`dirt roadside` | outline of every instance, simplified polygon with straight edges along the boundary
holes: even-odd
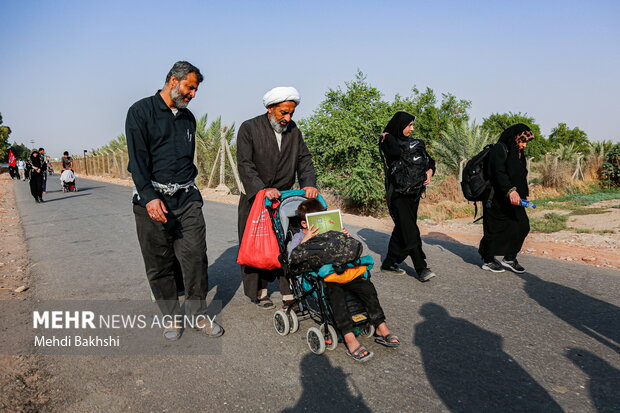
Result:
[[[31,300],[33,295],[27,251],[26,242],[15,202],[14,186],[8,174],[0,174],[0,300]],[[20,355],[0,354],[0,411],[13,412],[37,412],[50,409],[50,394],[48,386],[49,376],[45,367],[45,362],[40,356],[32,355]],[[15,313],[11,305],[2,305],[2,317],[24,317],[24,313]],[[10,334],[10,331],[1,331],[1,334]],[[22,292],[14,292],[24,288],[28,288]],[[30,319],[24,319],[23,323],[29,323]]]
[[[562,231],[548,234],[542,233],[530,233],[525,242],[522,253],[528,255],[534,255],[547,258],[592,265],[598,267],[620,269],[620,210],[604,215],[587,215],[571,218],[572,221],[578,221],[579,225],[571,224],[580,228],[590,228],[597,229],[602,228],[615,229],[614,233],[607,234],[585,233],[578,233],[570,231]],[[422,236],[447,241],[456,242],[477,247],[482,235],[482,224],[471,224],[472,219],[456,219],[444,222],[436,222],[429,220],[420,220],[419,224]],[[389,232],[394,228],[390,216],[380,218],[343,214],[344,223]],[[225,194],[211,190],[201,190],[203,196],[206,200],[223,203],[238,204],[238,196]],[[87,178],[121,185],[132,186],[131,180],[99,176],[88,176]],[[612,201],[609,205],[593,204],[593,208],[609,206],[618,202]]]

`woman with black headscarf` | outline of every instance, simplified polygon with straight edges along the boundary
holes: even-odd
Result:
[[[488,155],[489,175],[493,191],[490,201],[483,204],[483,225],[484,235],[480,243],[479,252],[484,262],[482,269],[495,272],[504,272],[504,267],[518,273],[524,273],[524,269],[518,262],[516,258],[530,229],[528,216],[525,210],[521,205],[521,199],[527,199],[529,195],[527,180],[527,171],[525,155],[523,151],[529,141],[535,137],[527,125],[519,123],[509,127],[502,133],[498,142],[492,148]],[[494,256],[503,256],[502,262],[498,262]]]
[[[43,162],[40,153],[37,151],[32,151],[30,158],[30,163],[32,168],[30,172],[30,185],[31,193],[37,203],[43,202],[42,195],[42,172]]]
[[[426,257],[422,249],[422,243],[419,229],[417,225],[417,215],[420,199],[426,187],[430,182],[435,171],[435,162],[426,151],[424,140],[409,138],[414,126],[415,116],[401,111],[394,115],[385,128],[379,143],[380,152],[384,161],[386,178],[385,183],[388,208],[395,225],[389,242],[387,255],[381,266],[382,272],[394,274],[406,274],[398,265],[409,256],[421,281],[428,281],[436,275],[427,267]]]

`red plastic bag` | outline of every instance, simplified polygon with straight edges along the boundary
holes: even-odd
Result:
[[[281,264],[278,259],[280,252],[276,236],[273,230],[272,224],[267,210],[264,204],[265,196],[265,188],[256,194],[251,210],[246,223],[237,259],[237,264],[263,269],[272,269],[281,268]]]

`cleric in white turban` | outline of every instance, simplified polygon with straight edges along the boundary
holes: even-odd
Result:
[[[316,198],[318,194],[316,187],[316,176],[310,153],[303,139],[302,134],[292,119],[296,108],[300,101],[299,92],[293,87],[276,87],[263,95],[263,103],[267,112],[241,123],[237,137],[237,161],[239,174],[244,190],[240,197],[238,212],[238,233],[241,244],[248,216],[257,193],[264,189],[266,198],[275,199],[280,197],[280,191],[292,189],[297,180],[300,188],[304,190],[307,198]],[[281,270],[266,270],[243,265],[241,270],[245,295],[261,309],[275,308],[268,294],[268,284],[278,278],[280,291],[284,307],[295,305],[289,283]]]
[[[270,106],[280,103],[288,101],[296,102],[294,103],[299,106],[300,100],[300,95],[296,88],[288,86],[290,87],[276,87],[267,92],[263,97],[263,102],[264,106],[268,108]]]

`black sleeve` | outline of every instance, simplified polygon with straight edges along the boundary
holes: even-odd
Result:
[[[140,199],[143,199],[145,204],[158,197],[151,183],[151,173],[152,166],[151,159],[148,147],[148,140],[146,134],[146,123],[142,116],[140,116],[136,107],[132,106],[128,112],[125,126],[129,158],[128,171],[132,174],[132,178]]]
[[[300,188],[309,187],[316,187],[316,173],[313,164],[311,155],[303,139],[301,132],[299,132],[300,145],[300,149],[298,157],[297,168],[297,174],[299,182]]]
[[[237,137],[237,163],[239,175],[241,180],[247,197],[251,199],[261,190],[265,188],[265,184],[260,178],[253,160],[253,149],[252,138],[250,128],[245,121],[240,128]]]
[[[380,146],[386,156],[390,158],[399,158],[402,153],[402,148],[397,141],[397,138],[390,134],[387,134],[384,139],[381,143]]]
[[[428,153],[427,151],[427,155],[429,159],[429,170],[430,168],[433,172],[433,176],[435,175],[436,169],[436,162]]]
[[[505,145],[501,143],[497,143],[492,148],[489,154],[489,165],[490,179],[495,189],[495,191],[502,195],[507,196],[509,191],[513,186],[506,169],[507,150]]]

